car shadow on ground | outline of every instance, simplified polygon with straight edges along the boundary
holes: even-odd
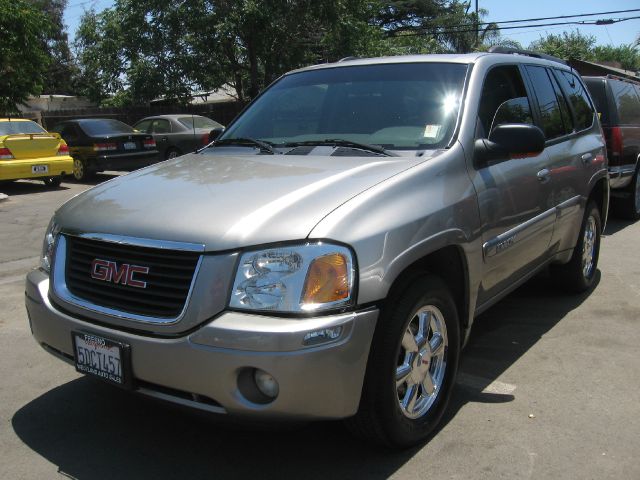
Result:
[[[42,181],[36,180],[19,180],[0,184],[0,191],[10,197],[14,196],[25,195],[49,191],[64,190],[69,190],[68,184],[77,184],[89,186],[94,186],[116,177],[120,175],[116,173],[99,173],[90,179],[79,182],[68,176],[64,178],[61,185],[57,187],[47,187]]]
[[[614,235],[619,232],[635,224],[635,221],[621,219],[610,215],[607,222],[603,235],[606,236]]]
[[[118,476],[130,478],[298,478],[303,475],[306,479],[345,478],[387,479],[417,453],[420,447],[398,452],[372,446],[352,437],[341,422],[321,422],[284,429],[239,427],[154,402],[86,378],[81,378],[60,386],[31,401],[14,414],[12,424],[17,436],[29,447],[59,467],[59,471],[73,478],[109,479]],[[439,430],[452,420],[460,409],[470,402],[497,403],[512,401],[517,394],[485,393],[486,388],[521,357],[572,310],[582,303],[590,294],[567,295],[550,286],[547,272],[533,279],[476,319],[471,338],[461,361],[461,375],[474,378],[472,383],[460,381],[454,389],[452,401]]]

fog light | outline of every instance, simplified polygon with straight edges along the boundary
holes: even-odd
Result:
[[[342,333],[342,326],[338,326],[336,327],[328,328],[316,331],[313,331],[306,334],[303,339],[303,345],[314,345],[327,342],[332,341],[340,337]]]
[[[254,379],[258,388],[262,394],[270,398],[274,399],[278,395],[279,391],[279,387],[278,383],[273,376],[266,372],[257,368],[254,373]]]

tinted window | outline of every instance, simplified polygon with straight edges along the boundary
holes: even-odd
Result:
[[[46,133],[46,131],[36,123],[31,121],[2,121],[0,124],[0,135],[21,134],[35,134]]]
[[[478,119],[477,138],[487,138],[490,132],[495,126],[506,123],[532,123],[531,111],[523,81],[517,66],[512,65],[496,67],[490,70],[484,82],[479,108]]]
[[[134,133],[133,128],[126,124],[117,120],[102,119],[83,120],[80,124],[82,129],[90,136],[98,136],[118,134],[125,134]]]
[[[609,80],[615,101],[617,105],[619,121],[620,124],[640,124],[640,99],[636,93],[633,83],[613,80]]]
[[[153,121],[149,120],[144,120],[139,122],[133,127],[137,130],[141,132],[148,133],[150,128],[151,122]]]
[[[467,65],[440,63],[409,63],[360,66],[347,66],[307,71],[286,75],[254,102],[224,135],[223,139],[246,137],[267,140],[278,144],[338,138],[361,143],[376,144],[398,149],[441,148],[449,142],[453,134],[460,106]]]
[[[216,128],[220,128],[223,126],[210,118],[199,116],[187,117],[181,117],[177,120],[183,125],[189,129],[203,129],[210,130]]]
[[[527,66],[527,70],[531,79],[540,110],[542,126],[543,131],[547,139],[552,139],[569,133],[572,129],[568,122],[568,118],[564,117],[558,102],[556,91],[549,76],[547,69],[543,67]]]
[[[585,79],[585,83],[593,101],[600,120],[603,125],[609,123],[609,112],[605,87],[604,79],[601,78],[597,79]]]
[[[560,71],[556,70],[558,78],[568,97],[573,109],[575,117],[576,130],[580,131],[589,128],[593,123],[593,110],[587,94],[581,82],[573,73],[565,71]]]

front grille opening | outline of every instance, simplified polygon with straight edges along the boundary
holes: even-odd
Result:
[[[180,315],[184,307],[191,285],[200,254],[195,252],[174,251],[106,242],[71,236],[67,236],[67,258],[65,269],[67,287],[72,294],[95,305],[114,309],[124,312],[160,318],[174,318]],[[137,272],[129,278],[136,281],[129,284],[126,274],[132,266],[148,269],[148,273]],[[93,265],[95,260],[102,262],[98,268]],[[94,278],[98,272],[105,278]]]

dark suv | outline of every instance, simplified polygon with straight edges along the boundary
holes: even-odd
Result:
[[[613,211],[623,217],[635,220],[640,218],[640,183],[638,179],[640,164],[640,83],[616,77],[608,76],[606,77],[584,77],[585,84],[589,90],[594,101],[601,121],[607,145],[612,203]]]

